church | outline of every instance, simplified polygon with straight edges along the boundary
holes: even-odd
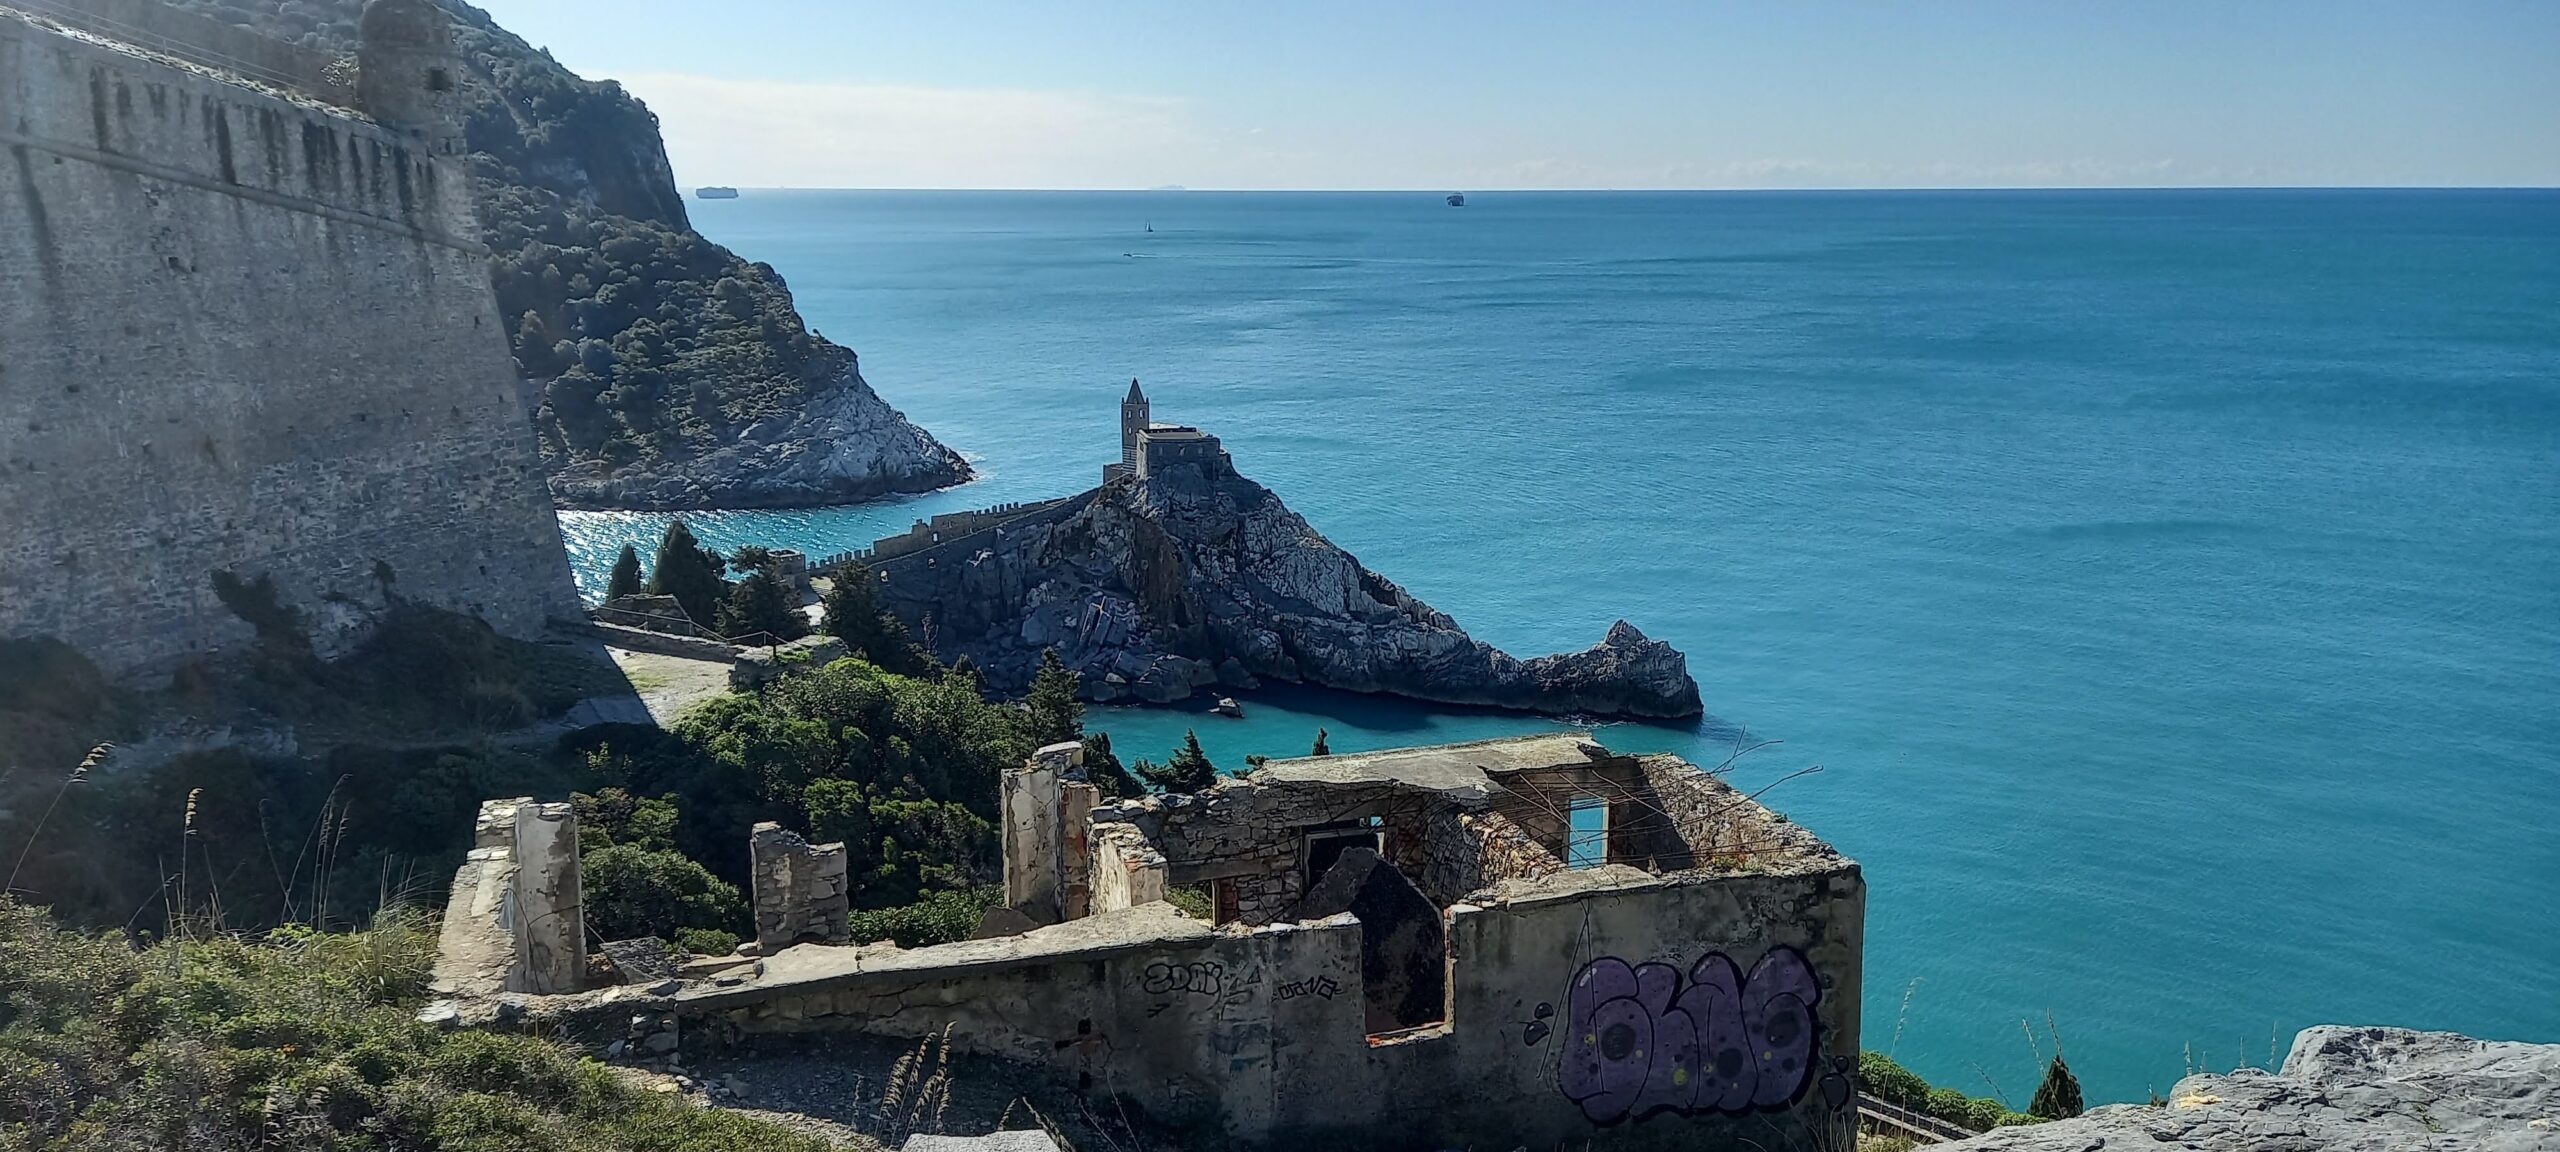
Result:
[[[1106,484],[1123,476],[1148,477],[1153,471],[1174,463],[1190,462],[1202,464],[1212,474],[1226,470],[1230,464],[1218,438],[1193,426],[1152,422],[1150,403],[1134,377],[1120,406],[1121,454],[1119,462],[1104,465],[1102,481]]]

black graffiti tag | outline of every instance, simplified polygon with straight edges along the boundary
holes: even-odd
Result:
[[[1149,994],[1181,993],[1215,998],[1225,989],[1225,977],[1222,965],[1205,961],[1182,963],[1159,961],[1148,964],[1142,975],[1141,988]]]
[[[1314,995],[1330,1001],[1342,990],[1337,982],[1326,976],[1317,976],[1308,979],[1278,983],[1275,987],[1274,1001],[1286,1001],[1303,996]]]

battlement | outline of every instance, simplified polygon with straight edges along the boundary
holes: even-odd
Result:
[[[354,60],[327,51],[289,43],[154,0],[0,0],[0,13],[11,9],[51,24],[180,61],[232,77],[350,109],[358,108]]]
[[[216,591],[223,577],[265,585],[324,657],[352,647],[394,599],[479,616],[509,635],[531,638],[578,608],[488,274],[451,110],[455,65],[441,10],[427,0],[373,0],[366,24],[388,11],[405,37],[366,47],[366,60],[393,59],[373,79],[410,77],[419,89],[400,116],[366,115],[251,76],[309,77],[311,57],[143,0],[0,0],[0,158],[15,156],[14,179],[0,180],[0,348],[9,349],[0,401],[0,516],[26,544],[0,556],[0,637],[54,636],[118,675],[139,676],[252,642],[252,629]]]

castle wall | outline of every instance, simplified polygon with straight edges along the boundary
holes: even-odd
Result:
[[[0,521],[12,536],[0,555],[0,636],[57,635],[113,671],[130,673],[246,643],[252,631],[216,598],[213,572],[269,578],[327,655],[351,645],[390,594],[483,617],[503,632],[526,637],[578,610],[557,528],[540,476],[459,165],[405,148],[398,137],[349,113],[229,82],[208,72],[52,30],[0,10],[0,473]]]

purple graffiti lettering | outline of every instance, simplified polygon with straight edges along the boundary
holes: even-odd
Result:
[[[1719,951],[1698,959],[1684,982],[1677,966],[1659,963],[1633,965],[1612,956],[1591,960],[1569,983],[1558,1074],[1559,1089],[1595,1123],[1608,1124],[1663,1112],[1735,1114],[1790,1105],[1804,1096],[1816,1073],[1817,1024],[1812,1011],[1822,997],[1819,981],[1801,954],[1782,945],[1763,954],[1746,979],[1732,959]]]

